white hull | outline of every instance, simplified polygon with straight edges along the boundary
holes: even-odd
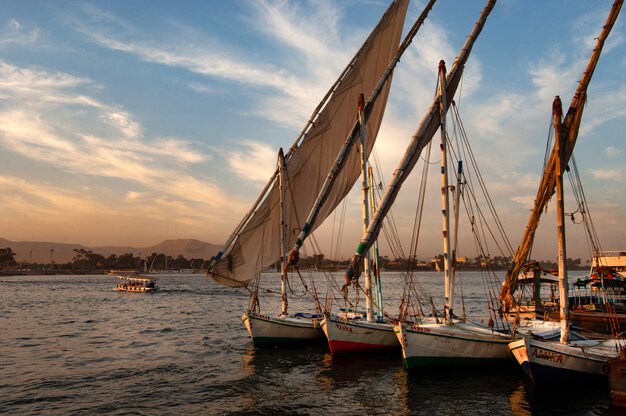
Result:
[[[332,353],[342,353],[378,350],[399,349],[400,346],[393,330],[394,326],[388,323],[369,322],[364,320],[348,320],[332,315],[326,315],[322,321],[321,325],[329,343],[329,347]]]
[[[413,367],[484,363],[488,361],[509,360],[510,356],[507,345],[511,342],[511,336],[493,332],[488,329],[465,323],[456,323],[452,325],[442,324],[433,324],[415,325],[404,323],[394,326],[395,333],[402,346],[405,366],[409,369]]]
[[[522,339],[510,343],[509,347],[515,358],[533,382],[540,384],[559,381],[567,381],[572,382],[578,380],[584,381],[590,377],[595,377],[599,378],[606,377],[605,370],[606,362],[611,358],[617,357],[618,353],[615,339],[602,342],[593,340],[583,341],[578,341],[568,344],[562,344],[558,341],[549,341],[533,339],[525,335]]]
[[[294,343],[303,343],[320,341],[324,339],[324,334],[321,328],[319,318],[308,318],[292,316],[286,316],[280,315],[272,317],[248,311],[241,317],[253,341],[257,345],[272,345]]]

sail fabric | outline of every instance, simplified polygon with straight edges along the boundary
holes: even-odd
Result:
[[[344,75],[316,119],[299,145],[291,151],[286,163],[286,173],[283,179],[285,200],[284,206],[286,247],[293,246],[304,222],[341,148],[355,126],[359,94],[370,96],[398,49],[409,0],[394,0],[354,58],[351,66]],[[217,282],[227,286],[245,286],[265,268],[280,260],[281,214],[278,181],[275,177],[274,182],[243,227],[221,257],[212,267],[211,275]],[[352,146],[343,168],[337,176],[334,186],[311,227],[311,231],[318,227],[345,197],[360,175],[360,160],[357,146]],[[372,151],[385,110],[391,81],[390,77],[374,105],[367,121],[367,156]]]

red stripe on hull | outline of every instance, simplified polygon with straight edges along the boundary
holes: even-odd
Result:
[[[400,349],[400,345],[394,346],[375,344],[362,343],[356,342],[334,340],[336,341],[329,341],[329,347],[332,354],[338,353],[361,352],[380,350],[389,350]]]

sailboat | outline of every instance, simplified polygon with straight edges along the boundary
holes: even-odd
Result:
[[[368,204],[374,205],[373,191],[367,184],[366,172],[372,170],[367,165],[367,160],[375,139],[370,135],[378,130],[368,124],[374,121],[379,124],[380,120],[373,118],[372,108],[384,88],[388,88],[388,82],[396,65],[423,23],[436,0],[430,0],[405,37],[378,84],[366,102],[363,93],[360,97],[357,114],[358,118],[350,136],[346,141],[342,149],[338,152],[337,157],[320,189],[315,201],[290,254],[283,263],[282,269],[285,270],[293,266],[297,267],[300,249],[304,240],[308,237],[315,227],[328,213],[323,213],[328,210],[329,201],[333,201],[332,190],[337,186],[346,188],[342,183],[341,173],[350,165],[346,162],[346,156],[358,138],[361,138],[359,150],[361,171],[363,183],[363,204],[364,214],[369,211]],[[368,281],[366,285],[366,295],[368,316],[372,316],[372,285],[368,274]],[[381,300],[381,285],[377,265],[375,279],[377,296]],[[397,343],[388,331],[388,342]],[[378,316],[382,317],[381,301],[379,300]],[[320,326],[326,331],[323,319]],[[333,345],[330,350],[334,350]]]
[[[360,274],[360,267],[362,263],[365,280],[366,311],[365,316],[352,314],[347,312],[333,314],[326,312],[321,324],[328,339],[330,348],[332,353],[394,349],[400,349],[400,344],[394,330],[396,322],[385,318],[381,312],[382,298],[378,297],[378,313],[375,317],[372,307],[372,296],[368,289],[371,285],[369,268],[370,260],[369,248],[376,245],[376,238],[372,238],[365,247],[362,241],[357,250],[357,255],[353,259],[345,277],[347,285],[358,285],[358,278]],[[434,117],[437,104],[446,109],[449,102],[446,98],[446,91],[453,96],[457,86],[465,63],[474,42],[481,30],[487,17],[495,5],[495,1],[490,1],[484,9],[470,36],[461,50],[456,60],[452,72],[453,74],[446,83],[445,76],[441,83],[441,89],[433,104],[421,124],[409,148],[415,146],[416,138],[420,136],[422,148],[432,137],[438,126]],[[374,219],[369,221],[368,215],[364,215],[364,233],[367,234],[376,221],[381,222],[382,218],[375,219],[381,209],[388,209],[389,189],[393,189],[396,182],[392,182],[387,189],[387,193],[373,215]],[[380,294],[379,286],[376,291]],[[364,213],[368,212],[364,207]],[[397,175],[394,180],[401,176]]]
[[[519,285],[520,272],[526,267],[540,218],[555,190],[555,175],[553,174],[556,157],[553,151],[545,167],[533,208],[525,229],[521,242],[516,252],[510,267],[507,271],[505,280],[500,293],[504,313],[517,311],[519,305],[515,295]],[[582,77],[573,98],[563,124],[564,134],[564,142],[562,146],[562,166],[568,166],[576,141],[586,98],[586,91],[600,56],[603,45],[619,13],[623,1],[618,0],[614,3]]]
[[[612,338],[605,340],[573,340],[573,335],[570,331],[568,284],[567,278],[562,175],[569,161],[578,133],[587,87],[597,63],[604,43],[618,16],[624,0],[615,0],[576,92],[566,118],[562,121],[562,109],[560,97],[556,96],[553,105],[554,146],[550,158],[550,162],[544,172],[534,209],[548,201],[539,197],[553,194],[556,187],[559,275],[559,305],[561,329],[559,341],[540,339],[527,334],[520,340],[511,343],[509,347],[515,358],[534,383],[541,384],[557,381],[562,382],[571,382],[593,378],[606,378],[605,369],[608,360],[617,357],[623,340]],[[544,206],[540,206],[538,214],[533,210],[530,223],[533,234]],[[510,289],[504,294],[510,301],[514,280],[509,279],[503,288]],[[530,241],[523,240],[521,248],[532,242],[532,236]],[[525,257],[516,256],[519,260]]]
[[[226,286],[250,288],[251,294],[248,309],[241,318],[256,345],[302,342],[324,338],[317,314],[290,314],[288,310],[288,260],[284,249],[294,245],[301,221],[311,210],[314,205],[319,207],[316,218],[307,225],[307,232],[314,231],[344,198],[358,178],[360,162],[358,153],[351,144],[358,135],[358,124],[354,117],[353,106],[360,94],[367,94],[368,98],[364,111],[367,118],[367,135],[372,139],[367,143],[366,155],[371,152],[383,116],[390,87],[393,68],[397,62],[395,54],[399,44],[409,0],[393,0],[365,42],[321,101],[287,153],[279,157],[278,167],[249,211],[237,226],[220,251],[211,260],[206,272],[207,276]],[[281,310],[279,314],[262,314],[258,295],[261,272],[278,261],[281,265]],[[325,177],[335,175],[335,186],[327,186]],[[322,202],[317,197],[322,189],[327,191]]]
[[[556,179],[558,243],[559,283],[559,303],[561,328],[560,341],[542,339],[534,337],[530,334],[525,334],[522,339],[510,343],[510,349],[516,359],[533,382],[541,384],[559,381],[575,382],[592,377],[602,378],[606,376],[605,369],[608,359],[617,358],[621,341],[616,338],[605,340],[570,340],[569,300],[568,291],[564,218],[563,199],[563,183],[562,179],[560,142],[562,138],[558,132],[561,128],[561,118],[562,112],[560,98],[556,97],[554,104],[555,144],[553,153],[557,155],[555,169]]]
[[[393,325],[385,319],[382,304],[382,290],[378,265],[377,247],[375,248],[373,258],[369,252],[365,257],[364,262],[366,308],[365,314],[346,311],[335,316],[326,310],[320,324],[326,336],[331,354],[388,349],[400,349],[393,333]],[[369,168],[363,151],[361,150],[363,227],[367,229],[371,212],[375,205],[375,198],[373,188],[373,176],[371,166]],[[358,112],[360,125],[365,127],[363,113],[363,105],[360,101]],[[365,149],[367,141],[364,127],[361,131],[361,148]],[[374,301],[371,286],[375,286],[377,298],[376,307],[376,320],[374,320]]]
[[[455,191],[455,214],[454,239],[451,245],[450,212],[448,166],[448,141],[446,131],[446,110],[443,104],[446,98],[445,83],[445,66],[442,62],[439,69],[440,100],[441,164],[442,223],[444,278],[444,322],[437,321],[432,323],[400,321],[394,329],[402,348],[404,365],[409,370],[420,367],[450,365],[461,365],[505,361],[509,359],[508,346],[512,336],[509,332],[501,332],[490,328],[477,325],[455,317],[454,310],[454,296],[456,263],[455,258],[458,233],[458,217],[460,209],[459,203],[463,173],[462,161],[458,161],[457,180]]]
[[[383,322],[382,297],[379,269],[377,261],[373,262],[373,273],[369,274],[370,257],[368,255],[365,290],[367,322],[361,321],[359,325],[352,327],[345,324],[350,316],[360,318],[364,315],[358,312],[344,311],[342,322],[330,322],[333,318],[326,309],[321,325],[328,339],[331,352],[338,352],[344,349],[351,351],[375,348],[397,347],[397,343],[390,331],[391,327]],[[336,186],[339,173],[345,168],[345,152],[360,137],[360,160],[362,183],[362,200],[364,227],[369,223],[368,215],[375,203],[373,189],[369,184],[373,183],[371,172],[371,167],[368,167],[368,155],[373,143],[372,130],[369,124],[372,120],[370,113],[371,104],[376,98],[377,87],[366,103],[363,96],[359,101],[357,115],[357,123],[350,139],[339,153],[333,166],[321,188],[297,239],[288,257],[285,267],[297,266],[299,258],[299,251],[304,241],[311,233],[314,225],[323,213],[325,205],[330,198],[331,191]],[[436,0],[430,0],[405,37],[398,49],[379,85],[382,86],[419,30]],[[374,274],[374,285],[376,289],[377,305],[377,322],[373,323],[374,306],[372,290],[372,274]],[[363,331],[370,337],[378,340],[368,343],[362,343],[358,336]],[[382,332],[377,324],[387,325]]]
[[[495,0],[487,3],[447,77],[445,73],[445,65],[440,65],[443,69],[439,92],[417,130],[386,191],[367,228],[345,275],[346,282],[356,281],[361,273],[361,266],[367,256],[367,252],[377,239],[384,218],[389,211],[402,184],[418,160],[422,150],[430,141],[440,126],[440,121],[450,105],[463,71],[463,67],[468,57],[474,42],[480,33],[487,17],[495,5]],[[501,334],[490,329],[475,327],[469,324],[460,324],[452,329],[451,325],[433,324],[432,328],[422,324],[415,326],[403,323],[395,326],[394,330],[402,346],[406,364],[410,366],[421,361],[427,360],[432,361],[443,357],[447,363],[459,363],[455,358],[466,360],[477,358],[493,358],[504,359],[508,358],[507,346],[511,336]],[[449,345],[454,342],[453,349],[444,349],[442,354],[440,344],[431,344],[432,349],[424,350],[420,340],[417,352],[414,348],[414,338],[422,338],[420,334],[427,334],[428,338]],[[354,326],[347,326],[344,322],[334,322],[336,326],[344,325],[345,333],[354,333]],[[447,312],[451,320],[453,316],[452,308],[448,308]],[[452,296],[446,291],[450,301]],[[365,339],[365,330],[362,338]]]

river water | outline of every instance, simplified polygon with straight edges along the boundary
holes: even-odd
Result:
[[[159,277],[160,291],[152,294],[114,293],[115,279],[104,275],[83,276],[26,276],[0,277],[0,414],[20,415],[29,414],[113,414],[158,415],[163,414],[252,415],[256,414],[333,415],[590,415],[620,414],[610,407],[607,387],[589,385],[556,393],[535,390],[514,362],[502,368],[477,368],[409,373],[402,368],[401,354],[332,356],[325,345],[303,347],[255,349],[239,317],[247,304],[248,294],[245,290],[222,287],[200,275],[173,275]],[[463,294],[473,308],[481,302],[479,294],[482,283],[475,273],[465,278]],[[390,273],[384,284],[391,304],[399,298],[401,275]],[[439,292],[440,274],[420,273],[419,278],[427,288]],[[262,313],[270,314],[278,301],[278,295],[270,294]],[[305,307],[295,298],[291,307]]]

